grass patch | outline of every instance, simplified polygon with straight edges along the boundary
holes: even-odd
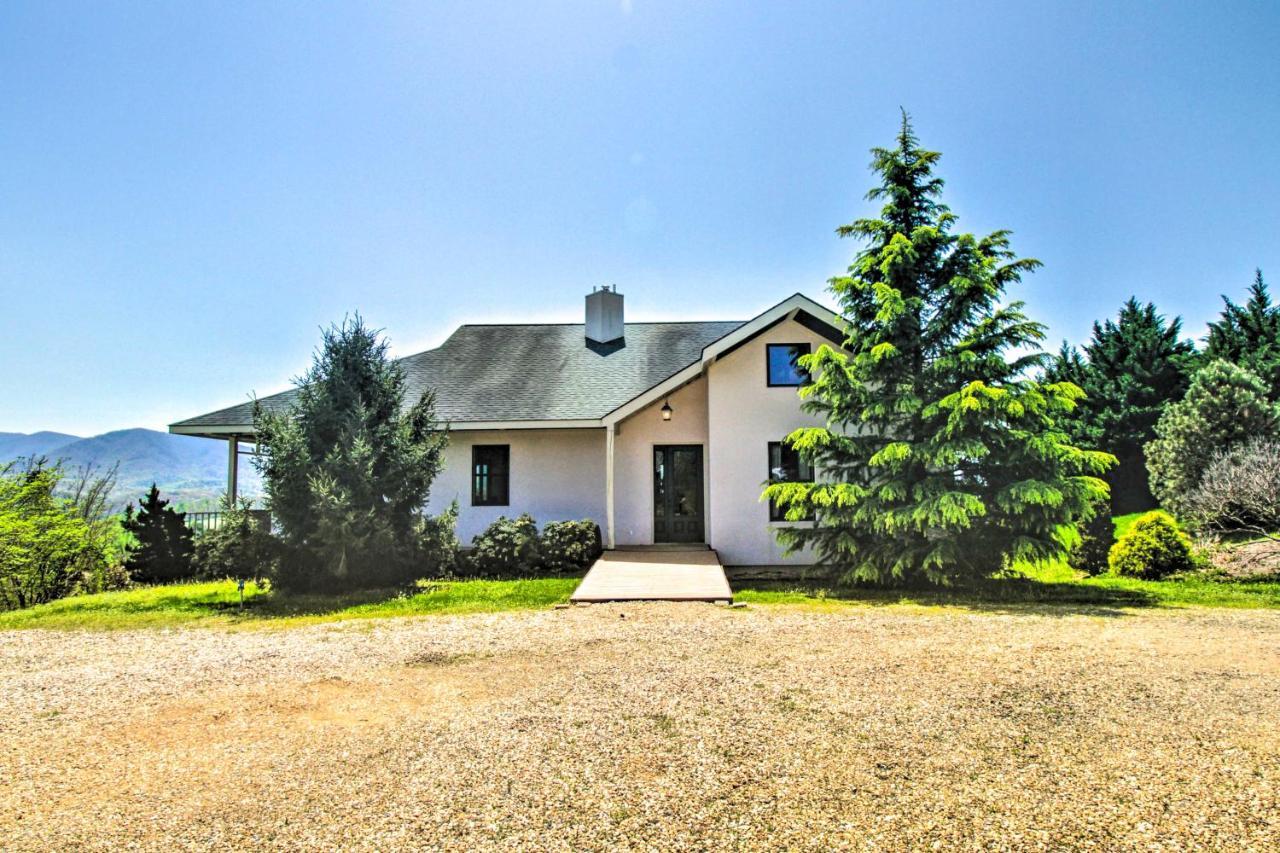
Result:
[[[1111,575],[1088,576],[1060,562],[1043,566],[1022,566],[1015,576],[954,588],[857,586],[821,580],[755,583],[735,590],[734,601],[758,604],[795,605],[818,609],[857,605],[959,606],[986,609],[1012,605],[1056,605],[1089,609],[1125,607],[1211,607],[1280,609],[1280,574],[1255,577],[1233,577],[1213,572],[1200,572],[1154,581]],[[1151,511],[1146,510],[1113,517],[1116,539],[1124,535],[1137,519]]]
[[[1136,520],[1152,511],[1153,510],[1147,510],[1136,512],[1123,515],[1113,516],[1112,520],[1114,524],[1115,536],[1117,540],[1127,532]]]
[[[122,591],[75,596],[28,608],[0,613],[0,629],[31,628],[106,628],[164,626],[238,613],[238,595],[234,581],[142,586]],[[246,610],[266,593],[255,584],[247,584],[245,592]]]
[[[250,584],[246,585],[244,610],[240,610],[235,582],[229,581],[146,586],[122,591],[71,597],[26,609],[0,613],[0,630],[29,628],[110,630],[187,625],[264,627],[269,625],[288,626],[316,622],[439,614],[456,614],[542,608],[566,601],[580,579],[559,577],[500,581],[487,580],[423,581],[412,593],[383,590],[332,596],[285,596]]]
[[[766,605],[796,605],[811,608],[837,608],[852,605],[956,606],[988,610],[1024,605],[1041,605],[1093,611],[1131,607],[1211,607],[1280,609],[1280,577],[1232,578],[1200,573],[1154,581],[1107,575],[1089,577],[1060,563],[1043,567],[1024,567],[1018,575],[952,588],[916,587],[867,587],[820,581],[754,583],[735,590],[734,601]]]
[[[1271,575],[1252,578],[1233,578],[1209,572],[1197,572],[1156,581],[1106,574],[1087,577],[1062,563],[1044,567],[1023,569],[1023,573],[1031,580],[1052,587],[1069,585],[1096,592],[1101,595],[1113,594],[1143,596],[1149,605],[1174,607],[1280,608],[1280,576]]]

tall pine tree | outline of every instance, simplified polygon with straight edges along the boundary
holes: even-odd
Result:
[[[1112,487],[1112,507],[1120,513],[1152,508],[1156,504],[1149,488],[1144,448],[1155,436],[1155,425],[1166,406],[1183,397],[1196,363],[1196,353],[1190,341],[1181,339],[1181,319],[1166,320],[1151,303],[1142,304],[1132,297],[1123,304],[1116,319],[1094,324],[1090,341],[1084,347],[1084,355],[1065,345],[1046,371],[1046,381],[1069,381],[1082,387],[1086,396],[1064,422],[1074,440],[1087,446],[1107,449],[1119,459],[1119,465],[1106,476]]]
[[[1055,422],[1074,407],[1082,392],[1070,383],[1041,384],[1027,375],[1046,358],[1039,350],[1044,328],[1026,317],[1019,302],[1003,303],[1006,288],[1040,263],[1013,255],[1006,230],[983,237],[953,232],[956,218],[940,200],[944,181],[932,173],[940,155],[920,147],[905,113],[895,147],[873,149],[872,167],[881,180],[867,198],[884,202],[879,218],[861,219],[837,231],[865,243],[846,276],[830,280],[846,325],[845,353],[824,345],[802,362],[815,379],[801,390],[806,410],[823,415],[827,426],[795,431],[788,439],[819,470],[816,483],[772,484],[765,491],[796,520],[813,513],[815,525],[780,528],[779,537],[789,547],[813,546],[822,562],[854,580],[925,579],[941,584],[993,574],[1015,561],[1060,558],[1077,539],[1075,523],[1089,516],[1093,502],[1106,495],[1106,484],[1097,477],[1113,460],[1108,454],[1075,448]]]
[[[299,380],[293,405],[285,412],[256,411],[257,428],[266,450],[257,462],[265,480],[268,502],[285,546],[273,581],[289,590],[334,590],[398,585],[444,568],[430,563],[431,544],[424,512],[432,482],[440,470],[448,434],[435,419],[433,393],[406,401],[404,369],[388,356],[388,343],[358,316],[326,330],[309,372]]]
[[[1245,368],[1258,376],[1267,384],[1269,398],[1273,401],[1280,401],[1280,306],[1273,304],[1261,270],[1257,268],[1254,281],[1249,288],[1249,297],[1244,305],[1237,305],[1223,295],[1225,305],[1219,320],[1209,324],[1205,353],[1207,358],[1225,360]]]

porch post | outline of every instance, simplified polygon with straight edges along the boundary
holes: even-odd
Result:
[[[615,474],[614,454],[615,444],[615,424],[611,423],[606,426],[606,526],[605,547],[610,550],[615,549],[615,503],[614,496]]]
[[[239,435],[231,435],[228,440],[228,458],[227,491],[229,501],[233,506],[237,496],[238,478]]]

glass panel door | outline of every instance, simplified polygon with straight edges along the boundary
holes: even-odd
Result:
[[[698,445],[669,445],[654,447],[654,542],[704,542],[704,532],[702,447]]]

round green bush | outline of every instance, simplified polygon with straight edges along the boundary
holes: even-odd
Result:
[[[1158,579],[1174,573],[1192,569],[1194,564],[1191,540],[1179,527],[1170,515],[1162,511],[1153,511],[1140,517],[1110,550],[1108,560],[1111,571],[1116,574],[1147,579]]]
[[[602,554],[601,532],[594,520],[587,520],[549,522],[544,526],[541,536],[542,567],[545,572],[553,574],[571,574],[585,570]]]
[[[541,564],[540,543],[535,519],[526,513],[513,519],[502,515],[472,540],[472,548],[465,558],[471,573],[495,578],[526,577],[533,575]]]

